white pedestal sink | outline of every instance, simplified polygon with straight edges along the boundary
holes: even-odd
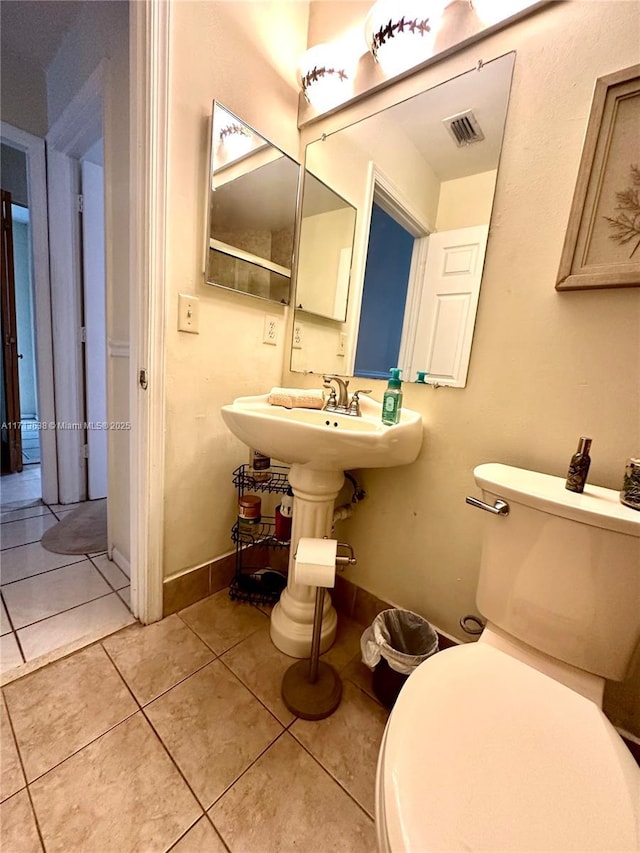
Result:
[[[360,397],[361,418],[323,410],[289,409],[268,404],[268,395],[237,398],[233,404],[222,407],[222,417],[228,428],[243,442],[291,466],[289,478],[294,494],[294,509],[289,568],[289,582],[271,616],[271,639],[281,651],[294,657],[309,657],[315,597],[315,588],[293,583],[293,561],[299,538],[331,536],[335,500],[344,482],[344,470],[371,467],[391,467],[413,462],[419,453],[423,434],[421,415],[403,408],[399,425],[386,426],[381,423],[381,405],[365,395]],[[337,616],[328,596],[326,596],[321,637],[321,651],[329,649],[335,637]]]

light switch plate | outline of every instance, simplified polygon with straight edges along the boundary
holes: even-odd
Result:
[[[346,353],[347,334],[342,332],[338,333],[338,344],[336,354],[339,357],[345,357]]]
[[[178,330],[191,333],[199,333],[199,301],[197,297],[187,294],[179,294],[178,321]]]

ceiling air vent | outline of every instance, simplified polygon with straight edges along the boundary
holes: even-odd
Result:
[[[484,140],[484,135],[472,110],[470,109],[463,112],[447,118],[443,119],[443,122],[454,139],[458,147],[461,147]]]

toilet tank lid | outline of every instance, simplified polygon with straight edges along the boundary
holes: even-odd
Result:
[[[383,805],[385,831],[391,850],[456,850],[637,851],[640,844],[640,771],[619,735],[595,703],[507,654],[488,645],[474,643],[439,652],[417,668],[402,689],[387,726],[380,771],[382,783],[378,796]]]
[[[474,468],[474,477],[478,486],[505,500],[517,503],[575,521],[620,533],[640,537],[640,512],[622,504],[619,499],[619,492],[587,483],[583,493],[578,494],[565,489],[565,479],[537,472],[497,463],[485,463]]]

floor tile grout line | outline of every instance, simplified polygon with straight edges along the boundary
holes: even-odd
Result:
[[[328,768],[324,766],[318,757],[313,754],[307,746],[298,739],[294,733],[288,730],[290,734],[300,746],[323,770],[351,799],[371,820],[375,820],[374,816],[367,811],[367,810],[345,786]]]
[[[227,844],[220,830],[217,828],[207,810],[205,813],[205,817],[208,821],[212,827],[217,837],[219,838],[225,849],[228,853],[232,853],[231,848]]]
[[[16,633],[31,627],[42,624],[48,620],[80,608],[87,604],[95,602],[114,594],[118,594],[110,588],[109,592],[103,594],[87,600],[61,611],[54,613],[23,626],[16,629]]]
[[[11,630],[10,633],[14,638],[20,654],[22,658],[22,663],[26,663],[26,660],[20,639],[14,626],[13,621],[8,609],[7,604],[2,593],[2,589],[0,586],[0,599],[4,608]]]
[[[195,799],[197,803],[203,810],[203,814],[206,815],[207,811],[191,786],[159,734],[156,730],[152,722],[146,713],[145,708],[152,703],[155,699],[152,700],[143,706],[139,701],[112,657],[103,644],[103,649],[133,698],[144,718],[147,722],[156,737]],[[214,661],[209,661],[208,663],[199,668],[196,672],[199,672]],[[203,815],[200,815],[197,819],[187,830],[188,832]],[[168,692],[174,687],[159,695],[156,699]],[[190,677],[190,675],[183,679],[180,683]],[[179,839],[172,846],[178,843]]]
[[[200,814],[193,823],[181,834],[179,838],[170,845],[171,846],[165,849],[164,853],[171,853],[175,848],[196,825],[200,820],[207,818],[206,809],[201,816]]]
[[[145,720],[148,724],[164,751],[167,755],[195,799],[196,802],[202,810],[202,814],[206,814],[207,810],[193,788],[165,743],[159,733],[155,728],[152,721],[145,712],[145,707],[142,707],[140,710]],[[201,814],[198,819],[202,816]],[[195,823],[190,826],[195,825]]]
[[[232,668],[227,662],[223,660],[223,656],[220,656],[219,660],[226,668],[240,683],[244,687],[249,691],[252,695],[276,721],[281,726],[285,729],[295,721],[296,717],[286,726],[267,705],[255,692],[249,685],[245,683],[242,679]]]
[[[174,684],[143,704],[141,704],[141,709],[146,708],[154,702],[166,695],[177,686],[184,683],[191,677],[209,666],[219,658],[215,657],[199,666],[194,670],[183,677]]]
[[[46,519],[49,517],[44,513],[40,513],[39,515],[26,517],[24,518],[7,520],[0,522],[1,525],[18,524],[23,524],[26,522],[33,522],[39,519]],[[0,528],[0,532],[2,532],[1,526]],[[21,543],[24,544],[31,544],[29,543]],[[6,548],[1,550],[7,550]]]
[[[74,750],[64,758],[43,772],[33,779],[27,782],[27,786],[31,786],[65,763],[72,758],[80,753],[117,728],[122,724],[137,714],[142,709],[136,708],[121,719],[111,725],[104,731],[94,737],[86,743]]]
[[[176,613],[170,615],[177,615],[181,620],[203,644],[204,643],[218,658],[230,651],[244,641],[261,629],[260,626],[245,636],[233,643],[227,648],[220,652],[217,652],[208,641],[197,632],[195,628],[188,624],[185,619],[181,616],[182,611],[177,611]],[[181,610],[185,610],[188,608],[184,608]]]
[[[4,705],[19,761],[22,772],[25,785],[21,790],[25,790],[28,798],[39,838],[43,851],[46,851],[43,836],[30,789],[25,767],[19,743],[15,731],[10,710],[3,690],[1,700]]]
[[[113,592],[118,593],[119,589],[116,589],[99,567],[91,556],[87,555],[87,557],[91,563],[111,588]],[[122,573],[125,578],[127,578],[123,571]],[[130,585],[130,580],[128,584],[124,586]],[[122,590],[126,587],[121,587]],[[121,571],[119,568],[118,566],[118,570]]]
[[[166,694],[175,687],[182,683],[195,674],[211,664],[218,658],[215,655],[212,659],[201,665],[191,672],[183,677],[174,684],[164,690],[156,696],[143,703],[136,697],[132,689],[129,685],[124,675],[119,668],[116,662],[110,653],[103,645],[104,650],[115,667],[140,708],[142,710],[149,705]],[[103,644],[102,639],[99,643]],[[104,639],[108,639],[106,636]]]
[[[60,661],[65,660],[79,652],[101,643],[105,640],[135,623],[128,622],[126,624],[106,629],[101,629],[99,633],[103,630],[107,631],[101,636],[88,640],[84,644],[60,654],[60,656],[44,662],[38,665],[33,669],[27,672],[21,674],[2,685],[2,691],[11,684],[15,683]],[[77,642],[82,643],[87,635],[85,635],[61,646],[50,650],[28,661],[25,661],[25,665],[35,664],[39,659],[56,653],[67,646]],[[15,667],[0,674],[0,678],[13,672],[17,667]]]
[[[218,655],[189,674],[160,694],[142,705],[128,685],[124,676],[117,667],[116,663],[105,648],[105,651],[123,679],[136,702],[169,756],[196,799],[203,809],[205,814],[241,777],[287,730],[283,724],[257,696],[253,693]],[[209,666],[216,661],[220,661],[228,672],[244,687],[275,720],[282,729],[249,765],[208,807],[204,805],[191,786],[162,738],[161,734],[156,729],[145,711],[149,706],[179,685],[185,682],[194,675]],[[201,638],[191,629],[197,638]],[[214,824],[214,829],[220,834]]]
[[[24,577],[18,578],[12,581],[2,582],[2,588],[25,580],[29,580],[62,568],[65,568],[69,566],[74,565],[87,559],[86,555],[75,555],[81,558],[72,562],[68,563],[41,571]],[[13,549],[5,549],[6,552]],[[39,544],[37,543],[26,543],[29,544]],[[15,546],[18,547],[26,547],[24,546]],[[65,555],[69,557],[73,555]]]
[[[30,507],[26,507],[22,509],[8,510],[0,510],[0,526],[6,524],[10,524],[16,521],[31,521],[38,518],[47,518],[51,515],[56,515],[44,504],[45,512],[40,512],[34,515],[23,516],[22,518],[2,518],[2,514],[8,515],[15,512],[22,512],[32,508]],[[40,509],[40,507],[32,507],[35,509]]]
[[[127,685],[141,711],[174,764],[196,799],[203,809],[205,814],[238,780],[284,733],[286,729],[283,725],[249,689],[249,691],[277,722],[282,729],[276,736],[259,754],[249,765],[208,807],[204,805],[193,789],[171,753],[168,747],[164,742],[161,735],[155,728],[152,721],[146,713],[146,709],[154,702],[197,673],[209,666],[217,660],[221,662],[221,657],[217,657],[201,666],[159,695],[142,706],[135,696],[131,688]],[[232,675],[237,680],[247,689],[237,676],[227,665],[223,664]],[[117,668],[116,662],[109,656],[113,664]],[[123,674],[118,670],[122,679],[126,681]]]
[[[6,552],[11,551],[17,548],[38,543],[41,542],[42,536],[45,534],[41,532],[39,538],[31,540],[25,542],[21,542],[18,544],[5,547],[0,547],[0,554]],[[17,523],[15,522],[4,522],[7,523]],[[30,518],[25,520],[31,520]]]
[[[63,658],[58,660],[65,660],[94,646],[100,645],[109,662],[110,662],[136,705],[136,709],[79,748],[75,750],[63,759],[30,781],[26,781],[27,786],[32,784],[37,781],[73,756],[77,754],[96,741],[142,710],[136,698],[113,661],[106,650],[102,645],[102,641],[97,641],[81,649],[76,650]],[[17,681],[39,672],[59,662],[59,661],[54,661],[31,673],[27,674]],[[10,714],[9,707],[4,692],[9,685],[6,685],[2,690],[3,698],[7,712]],[[25,780],[27,780],[26,772],[24,772]],[[17,747],[18,741],[14,734]]]
[[[207,815],[210,811],[244,776],[288,731],[283,727],[282,731],[277,734],[276,736],[250,763],[214,800],[206,810]],[[211,817],[212,822],[217,831],[215,823]]]

